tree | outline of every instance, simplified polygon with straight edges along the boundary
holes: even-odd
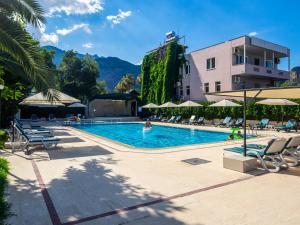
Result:
[[[136,79],[135,85],[135,89],[140,91],[141,90],[142,78],[141,74],[139,74]]]
[[[53,86],[52,80],[49,75],[49,71],[41,54],[40,48],[38,44],[25,29],[26,24],[30,24],[35,27],[38,27],[45,22],[44,12],[38,2],[34,0],[0,0],[0,21],[1,19],[0,28],[0,63],[3,65],[5,73],[17,74],[26,78],[35,86],[37,90],[40,90],[46,93],[49,87]]]
[[[129,92],[130,90],[134,89],[135,84],[135,80],[134,75],[130,74],[125,74],[127,75],[123,76],[117,85],[115,89],[118,92],[122,93]]]
[[[99,68],[97,63],[91,56],[87,55],[82,60],[77,57],[77,53],[72,50],[65,52],[62,61],[59,67],[59,81],[61,90],[66,93],[72,96],[80,99],[85,102],[95,95],[97,92],[97,79],[99,75]]]
[[[103,79],[102,81],[98,81],[97,84],[97,90],[98,94],[105,94],[106,92],[106,83]]]

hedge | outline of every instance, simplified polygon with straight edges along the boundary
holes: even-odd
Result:
[[[207,107],[214,102],[198,102],[204,106],[202,107],[193,107],[189,108],[185,107],[175,108],[159,109],[143,111],[145,116],[149,115],[150,113],[163,114],[167,116],[176,115],[181,115],[185,118],[189,118],[192,115],[203,116],[207,119],[220,119],[225,117],[230,116],[235,118],[243,116],[243,107]],[[268,118],[274,121],[281,121],[284,114],[284,120],[293,119],[300,120],[300,106],[273,106],[261,105],[255,104],[255,101],[247,101],[247,109],[246,111],[247,119],[255,120],[259,120],[263,118]],[[299,104],[300,104],[300,100],[291,100]],[[243,105],[243,102],[236,101],[237,103]]]
[[[7,176],[9,168],[8,167],[8,161],[2,158],[0,158],[0,224],[5,224],[5,220],[11,215],[10,210],[10,204],[6,201],[5,194],[5,189],[7,182]]]
[[[1,130],[0,131],[0,149],[3,149],[4,148],[4,144],[7,140],[8,136],[6,132],[7,131]]]

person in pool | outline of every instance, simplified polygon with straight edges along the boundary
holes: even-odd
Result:
[[[151,128],[152,126],[151,122],[150,121],[146,121],[145,126],[144,124],[144,128]]]
[[[230,134],[227,138],[227,141],[234,140],[234,134]]]
[[[236,136],[238,139],[243,138],[243,136],[241,132],[242,131],[238,131]]]

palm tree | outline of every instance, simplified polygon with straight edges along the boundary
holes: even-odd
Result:
[[[0,0],[0,63],[8,73],[24,76],[32,82],[36,89],[45,93],[47,92],[48,88],[52,86],[53,79],[50,79],[49,75],[49,71],[44,61],[38,44],[25,29],[25,24],[30,24],[34,27],[38,27],[45,22],[44,11],[36,0]]]
[[[116,87],[116,91],[119,92],[124,93],[129,91],[133,89],[135,85],[135,80],[134,75],[130,74],[126,74],[126,75],[122,77],[122,78],[119,82]]]

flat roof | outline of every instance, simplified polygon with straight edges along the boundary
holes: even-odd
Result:
[[[243,35],[241,36],[227,40],[227,41],[220,42],[215,44],[209,45],[209,46],[197,49],[186,54],[189,54],[199,51],[209,48],[219,45],[226,43],[226,42],[235,40],[243,37],[252,38],[252,37],[248,35]],[[282,47],[289,49],[289,48],[283,46],[269,41],[259,38],[255,37],[253,37],[253,38],[258,39],[263,41],[268,42],[274,45]]]

